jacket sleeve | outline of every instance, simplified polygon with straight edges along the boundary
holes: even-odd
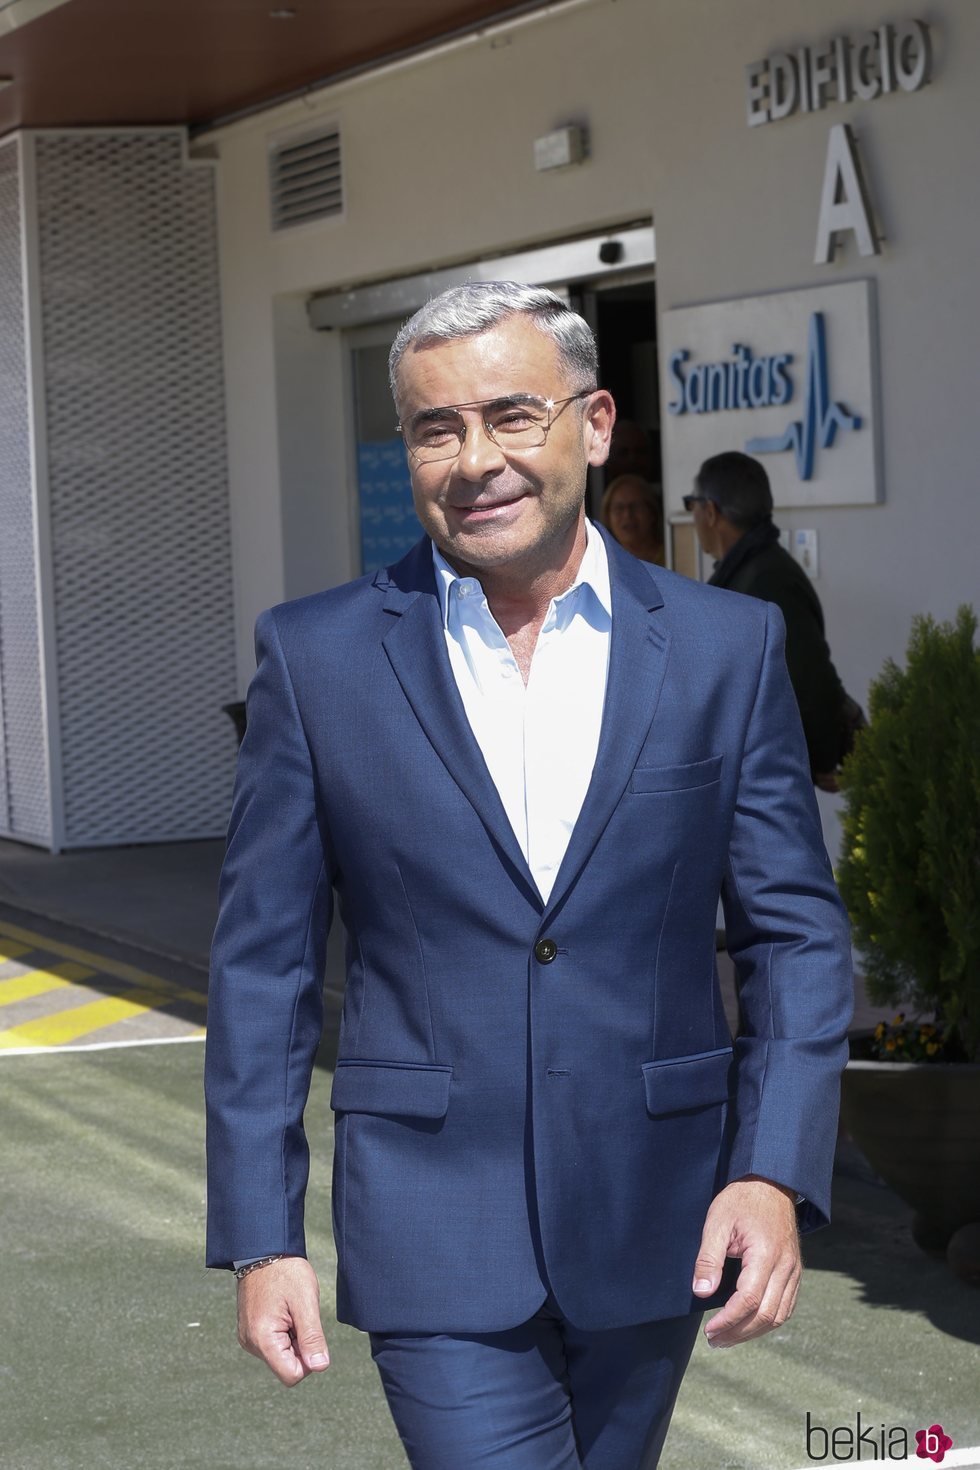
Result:
[[[846,1034],[854,1006],[849,927],[824,846],[800,720],[784,659],[784,622],[778,607],[767,603],[765,646],[741,764],[727,869],[722,889],[728,948],[736,968],[742,1026],[735,1043],[736,1075],[728,1181],[753,1173],[786,1185],[805,1197],[799,1220],[801,1230],[812,1229],[829,1219],[831,1178],[837,1130],[840,1076],[847,1059]]]
[[[310,1161],[302,1118],[323,1021],[322,986],[326,937],[332,913],[330,870],[317,820],[312,761],[273,612],[264,612],[256,624],[257,669],[247,695],[247,728],[239,755],[226,852],[219,888],[219,914],[212,948],[205,1066],[208,1195],[207,1266],[230,1267],[234,1261],[280,1252],[305,1255],[304,1200]]]

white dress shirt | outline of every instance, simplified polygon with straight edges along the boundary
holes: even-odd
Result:
[[[432,552],[450,662],[466,715],[543,901],[547,901],[587,791],[597,752],[607,679],[612,608],[606,547],[596,529],[586,520],[587,544],[574,585],[551,601],[537,641],[526,686],[510,646],[490,610],[479,580],[457,576],[433,543]]]

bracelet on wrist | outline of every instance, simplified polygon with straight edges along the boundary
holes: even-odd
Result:
[[[263,1267],[285,1258],[285,1253],[279,1253],[260,1258],[243,1265],[234,1270],[234,1274],[237,1280],[241,1281],[250,1273]]]

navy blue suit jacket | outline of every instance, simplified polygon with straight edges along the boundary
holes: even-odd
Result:
[[[263,613],[257,625],[258,668],[249,692],[212,960],[206,1079],[209,1120],[209,1265],[278,1251],[305,1254],[303,1211],[309,1159],[302,1118],[321,1026],[324,949],[335,893],[347,931],[347,982],[332,1105],[336,1112],[333,1206],[340,1319],[376,1331],[496,1331],[526,1320],[543,1300],[539,1256],[564,1313],[581,1328],[603,1329],[702,1309],[690,1288],[700,1234],[710,1199],[725,1182],[753,1172],[803,1193],[802,1229],[825,1221],[852,987],[848,927],[823,844],[800,719],[783,658],[783,622],[776,607],[636,562],[607,537],[613,606],[609,675],[599,749],[590,787],[547,905],[541,901],[464,713],[447,654],[427,539],[390,570]],[[733,1048],[718,989],[714,932],[719,892],[739,982],[742,1026]]]

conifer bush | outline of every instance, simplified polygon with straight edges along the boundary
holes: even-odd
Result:
[[[904,1005],[922,1015],[934,1015],[942,1041],[929,1060],[980,1060],[980,652],[975,645],[978,618],[970,606],[962,605],[953,623],[938,623],[925,614],[914,618],[904,669],[888,658],[869,693],[870,725],[860,732],[842,770],[841,785],[845,798],[843,855],[837,873],[840,891],[850,915],[855,943],[863,959],[869,997],[879,1005]]]

